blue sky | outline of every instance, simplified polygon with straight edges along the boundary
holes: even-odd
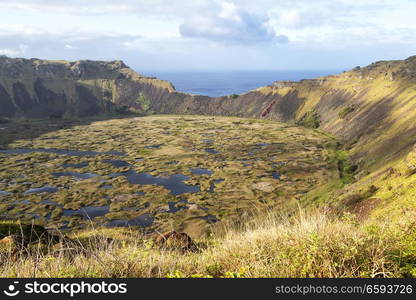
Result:
[[[237,70],[312,70],[323,69],[340,70],[370,63],[377,60],[402,59],[416,54],[416,0],[229,0],[168,0],[61,0],[0,0],[0,54],[16,57],[55,59],[97,59],[106,60],[121,59],[138,71]]]

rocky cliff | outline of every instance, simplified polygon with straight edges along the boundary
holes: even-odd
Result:
[[[51,61],[35,59],[13,59],[5,57],[0,57],[0,117],[59,117],[64,115],[73,116],[89,116],[111,111],[124,105],[129,106],[138,111],[148,111],[149,100],[142,95],[145,90],[151,95],[170,92],[174,90],[170,83],[153,78],[141,76],[130,69],[121,61],[78,61],[74,62],[60,61]]]

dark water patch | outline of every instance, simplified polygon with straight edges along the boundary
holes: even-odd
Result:
[[[106,215],[109,211],[109,206],[88,206],[82,208],[78,210],[74,210],[64,209],[63,212],[63,216],[74,216],[78,215],[83,217],[85,219],[94,219],[95,217],[102,216]]]
[[[107,160],[102,160],[102,162],[111,164],[112,165],[116,167],[127,167],[131,165],[127,162],[122,160],[118,160],[106,159]]]
[[[177,208],[176,206],[176,202],[170,202],[172,201],[168,202],[169,210],[166,212],[171,213],[175,213],[180,210],[185,208],[183,207],[181,207]]]
[[[255,144],[253,145],[257,148],[263,148],[268,146],[271,144],[265,143],[257,143],[259,144]]]
[[[111,189],[114,187],[111,185],[104,185],[100,187],[103,189],[108,189],[106,190]]]
[[[194,219],[200,219],[204,220],[209,223],[212,224],[219,222],[219,219],[213,215],[207,215],[205,216],[200,216],[192,218]]]
[[[200,175],[204,175],[204,174],[208,175],[212,175],[213,172],[210,170],[203,168],[191,168],[190,170],[193,174]]]
[[[125,154],[126,153],[115,151],[104,152],[88,151],[68,150],[62,149],[40,148],[36,149],[26,148],[18,148],[16,149],[0,150],[0,153],[11,154],[16,154],[39,153],[52,153],[61,155],[76,156],[82,157],[87,156],[107,155],[124,156]]]
[[[166,212],[171,213],[175,213],[181,210],[187,209],[187,206],[184,205],[184,206],[177,207],[177,204],[182,203],[187,203],[189,202],[185,199],[182,199],[176,202],[170,201],[168,203],[169,210]]]
[[[119,156],[123,156],[127,155],[123,152],[117,151],[109,151],[107,152],[97,152],[100,154],[105,154]]]
[[[23,193],[26,195],[30,194],[45,193],[43,192],[50,193],[55,193],[59,190],[58,189],[54,187],[44,186],[45,187],[38,188],[34,188],[30,189]]]
[[[199,186],[188,185],[183,182],[190,178],[182,174],[176,174],[166,177],[162,177],[154,176],[148,173],[138,173],[134,171],[130,171],[125,174],[130,184],[136,184],[147,185],[145,184],[162,186],[167,189],[170,190],[171,194],[175,195],[179,195],[185,193],[192,193],[199,192],[200,190]]]
[[[71,163],[63,164],[62,167],[65,168],[73,168],[77,169],[86,167],[90,164],[87,162],[83,162],[79,163]]]
[[[224,179],[216,179],[218,180],[214,180],[214,182],[210,184],[209,192],[214,192],[215,190],[215,186],[220,183],[224,181]]]
[[[204,151],[212,154],[218,154],[219,152],[213,148],[207,148],[205,149],[204,150]]]
[[[30,204],[30,201],[27,199],[23,200],[19,200],[14,202],[16,204],[23,204],[27,205]]]
[[[75,177],[75,178],[83,180],[93,178],[99,176],[101,176],[100,175],[92,173],[87,173],[69,172],[56,172],[51,174],[55,177]]]
[[[281,174],[279,172],[275,171],[276,172],[272,172],[272,177],[275,179],[280,179]]]
[[[56,140],[61,138],[58,136],[53,136],[51,137],[43,137],[39,139],[41,140]]]
[[[40,202],[43,204],[52,205],[60,207],[61,207],[63,206],[58,203],[54,201],[52,201],[48,199],[45,199]]]
[[[63,225],[59,227],[59,230],[67,230],[71,228],[67,225],[69,225],[69,221],[66,220],[62,222]]]
[[[0,190],[0,196],[7,196],[12,194],[12,193],[5,191]]]
[[[139,196],[143,196],[147,194],[146,193],[141,191],[137,192],[134,193],[134,194]]]
[[[214,141],[211,139],[205,139],[204,138],[203,143],[212,144]]]
[[[164,145],[165,144],[157,144],[153,145],[149,145],[144,147],[144,148],[149,149],[157,149]]]
[[[143,227],[147,227],[151,226],[154,222],[154,218],[149,214],[147,214],[147,213],[130,220],[113,220],[109,222],[104,226],[109,227],[127,227],[134,226]]]

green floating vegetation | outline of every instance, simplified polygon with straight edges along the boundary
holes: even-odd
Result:
[[[264,211],[284,206],[329,180],[336,166],[335,159],[329,160],[326,156],[334,156],[325,148],[334,144],[333,138],[303,127],[290,126],[277,122],[229,117],[177,116],[160,116],[132,117],[83,122],[66,119],[59,120],[14,122],[8,125],[7,148],[55,149],[70,150],[72,155],[45,152],[2,154],[2,166],[0,170],[0,212],[13,219],[20,219],[72,231],[91,226],[105,226],[109,223],[118,224],[148,215],[155,219],[148,230],[182,230],[194,236],[204,236],[219,224],[232,221],[255,210]],[[93,215],[87,217],[81,208],[85,208]],[[30,135],[21,125],[33,130]]]

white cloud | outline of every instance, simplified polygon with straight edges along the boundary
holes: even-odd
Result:
[[[283,41],[287,42],[287,38],[280,36],[277,40],[275,31],[268,22],[268,18],[255,15],[231,2],[215,2],[209,9],[197,14],[185,17],[184,23],[180,25],[180,32],[183,37],[196,38],[201,38],[224,43],[249,43],[270,42],[274,41],[279,42]]]
[[[66,49],[72,50],[75,49],[79,49],[79,47],[74,46],[67,44],[63,47]]]
[[[0,0],[0,53],[5,55],[57,59],[125,59],[126,63],[148,69],[239,68],[301,68],[305,67],[330,68],[334,65],[344,64],[353,66],[366,63],[376,59],[402,58],[414,53],[416,23],[413,19],[416,12],[416,1],[412,0],[255,0],[87,0],[16,0],[10,1]]]
[[[20,45],[16,48],[8,48],[0,49],[0,55],[5,55],[10,57],[14,57],[23,56],[28,48],[29,47],[25,44],[18,44]]]
[[[118,1],[110,0],[67,0],[63,1],[51,0],[15,0],[11,1],[0,1],[0,9],[10,9],[31,12],[51,12],[61,14],[86,15],[102,15],[129,14],[133,13],[137,14],[169,14],[182,15],[201,7],[212,1],[212,0],[131,0],[122,0]]]
[[[294,10],[284,11],[279,17],[278,15],[278,24],[283,26],[284,27],[295,27],[299,25],[301,20],[300,16],[298,11]]]

